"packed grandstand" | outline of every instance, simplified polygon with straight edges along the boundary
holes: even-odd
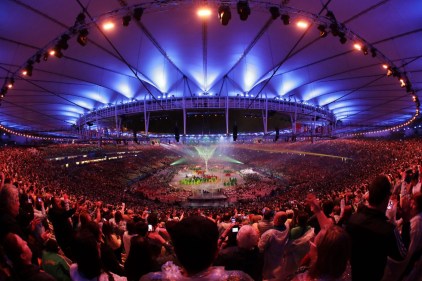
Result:
[[[6,147],[0,151],[3,186],[0,195],[2,253],[0,280],[140,280],[205,280],[321,280],[404,280],[420,280],[421,247],[421,182],[422,148],[420,139],[384,140],[337,139],[312,143],[216,144],[205,165],[198,147],[183,144],[101,146],[73,144],[25,148],[21,147]],[[381,174],[388,180],[390,187],[385,221],[401,235],[400,241],[386,239],[379,233],[370,238],[393,244],[384,246],[389,249],[397,242],[400,255],[390,254],[389,250],[374,256],[368,255],[375,260],[370,272],[355,259],[365,260],[365,252],[357,250],[356,217],[363,208],[376,209],[375,190]],[[187,225],[198,216],[211,221],[218,231],[216,239],[204,243],[216,243],[217,248],[212,259],[197,268],[188,266],[195,260],[184,257],[180,249],[184,245],[179,241],[182,231],[177,226],[183,222]],[[101,246],[98,256],[94,253],[90,261],[83,258],[89,251],[89,246],[82,243],[92,236]],[[21,237],[32,253],[29,264],[19,255],[11,254],[25,250],[18,245]],[[337,261],[322,260],[323,253],[319,252],[331,236],[333,245],[320,251],[337,257]],[[13,214],[10,197],[17,190],[19,201],[19,212]],[[339,247],[334,246],[337,238],[344,239]],[[317,257],[312,256],[312,247],[317,247]],[[209,271],[224,266],[223,271]]]

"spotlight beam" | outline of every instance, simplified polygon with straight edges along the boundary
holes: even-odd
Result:
[[[162,55],[176,70],[176,71],[180,73],[182,77],[186,77],[187,82],[191,80],[188,77],[174,62],[168,55],[163,48],[145,26],[140,20],[142,15],[143,15],[144,9],[139,7],[134,10],[138,10],[139,16],[139,20],[134,14],[134,18],[137,20],[136,23],[141,29],[147,37]],[[157,101],[157,100],[146,86],[145,82],[144,82],[135,74],[137,78],[142,84],[155,101]],[[123,1],[119,1],[122,7],[127,7],[127,4]],[[192,92],[190,90],[191,96],[193,96]],[[129,69],[133,72],[132,68]],[[78,0],[77,1],[80,3],[80,1]]]
[[[95,25],[97,29],[100,33],[113,49],[115,51],[119,58],[130,70],[141,84],[151,97],[153,100],[158,101],[153,94],[146,84],[146,82],[142,80],[139,76],[137,71],[135,71],[135,70],[123,56],[102,30],[94,20],[94,19],[79,0],[77,0],[78,3],[88,16]],[[158,103],[162,110],[164,110],[164,107],[159,103]]]
[[[247,55],[251,50],[257,43],[261,37],[265,34],[268,29],[274,22],[275,21],[271,19],[273,18],[269,18],[265,24],[253,39],[252,41],[246,48],[240,57],[233,65],[223,77],[228,77],[229,74],[235,69],[237,65],[241,63],[242,61]]]
[[[312,24],[310,24],[307,29],[303,32],[301,36],[293,46],[288,53],[284,58],[277,66],[271,75],[262,86],[255,96],[251,101],[247,108],[248,109],[251,107],[254,102],[259,96],[266,87],[270,81],[275,75],[284,63],[292,56],[298,52],[294,53],[294,51],[309,31],[312,26]],[[324,4],[324,5],[318,14],[320,15],[324,10],[326,10],[329,4],[332,0],[329,0],[328,2]]]
[[[207,65],[208,59],[208,34],[207,23],[208,22],[204,21],[202,23],[202,40],[203,60],[203,72],[204,78],[203,85],[204,89],[202,90],[206,91],[208,90],[208,86],[207,75],[208,77],[207,69],[208,63]]]

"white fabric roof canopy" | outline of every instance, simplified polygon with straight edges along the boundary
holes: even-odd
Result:
[[[251,12],[246,21],[241,21],[236,10],[237,1],[156,1],[80,0],[58,1],[3,0],[0,4],[0,78],[6,87],[12,76],[16,82],[1,100],[0,117],[2,125],[17,130],[47,131],[70,128],[82,114],[103,107],[133,100],[158,100],[168,96],[243,96],[250,99],[266,97],[304,102],[331,110],[338,120],[353,127],[392,126],[406,122],[415,114],[416,104],[412,99],[412,93],[418,97],[422,82],[422,1],[376,0],[359,1],[341,0],[248,1]],[[62,50],[63,58],[50,56],[47,61],[43,60],[44,53],[53,48],[63,34],[69,34],[68,48]],[[225,27],[219,20],[216,12],[222,3],[230,7],[231,19]],[[279,8],[281,14],[289,15],[291,24],[285,25],[281,19],[272,20],[268,9],[273,6]],[[396,68],[396,72],[408,85],[400,87],[399,77],[387,76],[387,70],[382,67],[384,63]],[[84,28],[89,32],[86,47],[75,42],[79,31]],[[347,40],[343,45],[332,33],[330,23],[335,23]],[[206,4],[212,13],[208,19],[197,16],[197,10]],[[33,61],[32,77],[20,74],[29,61]],[[326,24],[329,35],[322,39],[317,26]],[[139,22],[132,17],[136,8],[143,8],[143,14]],[[354,48],[354,43],[360,43],[368,49],[367,56]],[[116,27],[107,31],[102,28],[105,21],[113,21]],[[76,16],[85,11],[85,23],[75,24]],[[122,26],[122,17],[132,15],[128,26]],[[309,27],[304,29],[297,26],[298,21],[308,21]],[[40,63],[35,62],[37,55],[41,55]],[[326,15],[329,10],[334,16]],[[377,55],[372,57],[371,50]]]

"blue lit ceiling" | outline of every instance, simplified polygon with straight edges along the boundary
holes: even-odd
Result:
[[[276,97],[328,107],[344,125],[354,127],[387,126],[405,122],[415,114],[416,107],[411,94],[420,95],[422,79],[422,1],[334,0],[248,1],[251,11],[247,20],[241,21],[235,7],[238,1],[166,1],[73,0],[61,1],[39,0],[2,0],[0,4],[0,78],[5,87],[12,76],[16,82],[1,100],[0,123],[15,130],[52,131],[70,128],[82,114],[105,106],[133,100],[160,99],[164,96],[241,95],[272,99]],[[68,49],[62,50],[63,58],[50,56],[47,61],[43,60],[44,53],[55,46],[63,34],[69,34]],[[230,7],[231,19],[225,27],[220,22],[216,14],[222,2]],[[273,6],[279,8],[280,13],[290,15],[290,24],[286,26],[280,18],[273,20],[268,9]],[[139,23],[133,16],[128,26],[122,26],[122,17],[133,14],[135,8],[144,8]],[[86,47],[75,42],[79,31],[84,28],[89,32]],[[196,11],[206,3],[212,12],[209,18],[199,18]],[[21,74],[28,61],[34,61],[31,77]],[[332,36],[332,22],[348,41],[342,43],[339,36]],[[360,43],[368,49],[367,56],[354,48],[354,43]],[[107,31],[102,29],[103,23],[109,20],[115,23],[114,29]],[[381,67],[384,62],[394,69],[394,76],[387,76],[387,70]],[[328,36],[320,37],[319,25],[327,25]],[[76,18],[85,8],[85,22],[75,24]],[[296,25],[300,20],[310,23],[309,28],[301,29]],[[399,77],[407,78],[404,88],[400,87]],[[41,55],[40,62],[36,62],[37,55]]]

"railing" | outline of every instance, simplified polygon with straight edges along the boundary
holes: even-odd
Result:
[[[322,118],[330,122],[335,122],[335,117],[332,112],[324,108],[317,107],[307,104],[290,101],[271,99],[273,100],[259,99],[252,99],[241,97],[192,97],[188,98],[170,98],[158,100],[135,101],[126,103],[122,103],[95,110],[81,116],[79,120],[78,124],[82,124],[116,116],[136,114],[147,112],[190,109],[239,109],[262,110],[266,109],[279,112],[297,114],[298,120],[303,116],[314,116],[318,118]]]

